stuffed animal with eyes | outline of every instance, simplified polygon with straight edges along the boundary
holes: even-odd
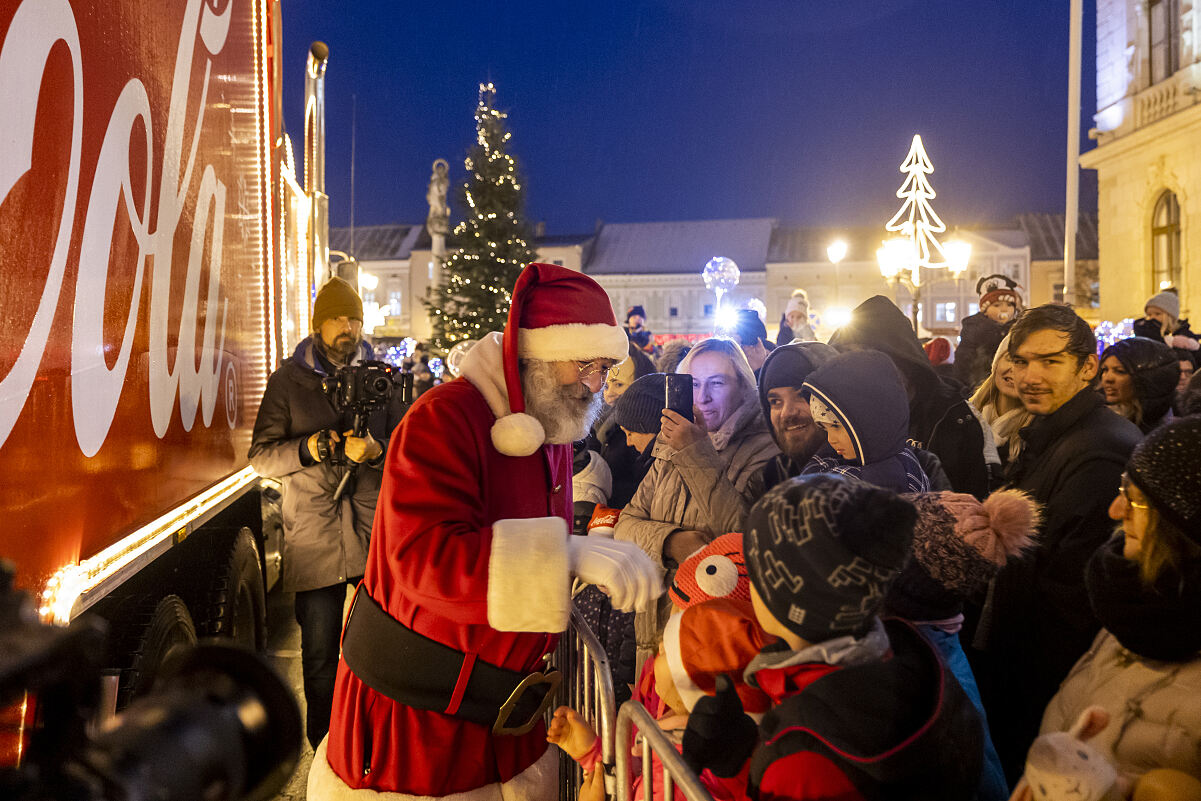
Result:
[[[680,565],[668,590],[668,595],[676,608],[682,610],[699,603],[719,599],[750,601],[750,585],[743,555],[741,533],[728,533],[717,538],[691,555]]]

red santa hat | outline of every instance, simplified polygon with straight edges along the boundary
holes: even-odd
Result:
[[[545,442],[545,431],[537,419],[526,413],[518,360],[523,358],[547,361],[588,361],[596,359],[623,361],[628,357],[629,345],[627,335],[617,323],[608,295],[600,285],[584,274],[556,265],[531,263],[522,271],[515,284],[503,339],[503,367],[510,414],[498,418],[492,427],[491,438],[498,451],[510,456],[525,456],[533,453]]]
[[[751,602],[727,598],[702,602],[670,616],[664,632],[663,647],[672,679],[682,700],[690,712],[702,695],[714,695],[717,676],[724,674],[729,676],[746,712],[754,716],[766,713],[771,701],[761,690],[746,683],[743,674],[753,658],[776,638],[764,631],[758,623]]]

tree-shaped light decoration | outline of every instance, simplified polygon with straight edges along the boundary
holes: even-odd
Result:
[[[910,242],[912,252],[909,257],[913,262],[909,267],[913,275],[914,282],[918,283],[918,268],[923,267],[944,267],[950,265],[941,243],[935,235],[946,231],[946,226],[928,202],[937,196],[927,177],[933,172],[933,166],[925,151],[920,135],[914,135],[909,152],[899,169],[907,176],[895,195],[904,201],[901,208],[886,225],[886,230],[899,233],[902,238]],[[935,252],[939,258],[933,259]]]
[[[496,90],[492,83],[479,86],[479,99],[475,112],[476,142],[469,150],[464,163],[469,177],[457,193],[458,204],[465,217],[453,230],[455,249],[450,252],[444,264],[445,280],[432,289],[425,304],[431,316],[434,344],[446,350],[459,342],[479,339],[489,332],[503,330],[511,301],[511,290],[521,269],[537,256],[528,243],[532,237],[523,215],[523,189],[516,160],[507,151],[511,135],[506,129],[507,114],[495,108]]]

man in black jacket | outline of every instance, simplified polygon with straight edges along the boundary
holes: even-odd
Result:
[[[295,593],[295,616],[300,627],[302,664],[307,711],[306,734],[315,749],[328,730],[338,660],[346,587],[362,577],[382,474],[381,467],[389,437],[404,411],[399,392],[393,393],[391,406],[372,412],[366,437],[350,436],[353,414],[337,410],[323,390],[322,381],[344,367],[372,357],[371,347],[362,340],[363,308],[357,292],[347,281],[334,277],[320,289],[313,305],[312,334],[297,345],[295,352],[269,378],[257,416],[249,454],[250,463],[259,475],[281,481],[284,534],[283,591]],[[333,498],[342,478],[356,464],[355,473],[337,502]]]
[[[833,334],[828,342],[839,350],[875,349],[889,356],[904,378],[910,402],[909,444],[913,447],[928,450],[938,457],[954,491],[972,494],[982,501],[990,489],[990,469],[986,462],[984,425],[962,396],[959,389],[936,373],[904,313],[888,298],[877,294],[853,309],[851,321]]]
[[[1098,369],[1095,338],[1088,324],[1068,307],[1050,304],[1026,311],[1012,327],[1009,350],[1022,403],[1036,419],[1020,433],[1025,445],[1007,476],[1012,486],[1029,492],[1045,508],[1036,547],[999,571],[976,640],[986,649],[978,660],[980,684],[992,734],[1011,784],[1020,775],[1028,748],[1038,733],[1044,708],[1079,656],[1085,652],[1100,626],[1091,611],[1084,585],[1084,564],[1113,531],[1106,511],[1118,488],[1124,465],[1141,436],[1138,427],[1106,408],[1100,395],[1094,390]]]

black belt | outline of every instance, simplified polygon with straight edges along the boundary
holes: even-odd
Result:
[[[553,701],[563,676],[556,670],[526,674],[498,667],[414,632],[386,613],[360,584],[345,626],[342,639],[342,656],[350,670],[370,688],[401,704],[418,709],[438,712],[492,727],[493,734],[522,735],[532,730]],[[509,719],[520,722],[510,727]]]

